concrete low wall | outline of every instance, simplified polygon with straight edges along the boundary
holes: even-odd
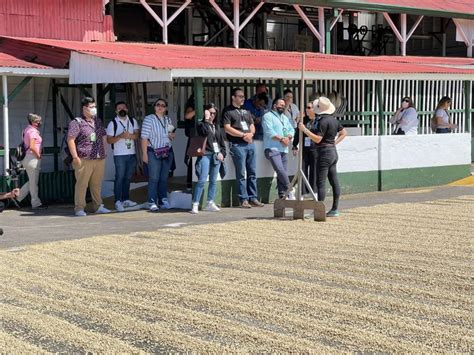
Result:
[[[446,134],[440,135],[347,137],[338,147],[339,158],[338,167],[339,177],[343,193],[352,193],[425,186],[442,185],[469,175],[471,160],[471,134]],[[257,170],[259,194],[263,201],[269,202],[276,198],[275,181],[275,174],[270,164],[263,154],[262,142],[256,142],[258,156],[257,161]],[[219,179],[218,196],[217,200],[221,200],[223,205],[234,205],[238,202],[235,197],[235,171],[231,157],[227,155],[226,164],[228,173],[223,181]],[[289,175],[296,173],[297,159],[291,155],[289,161]],[[192,181],[197,181],[195,174]]]

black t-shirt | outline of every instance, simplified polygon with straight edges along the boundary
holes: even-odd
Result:
[[[232,105],[226,107],[223,111],[222,116],[222,124],[224,125],[229,124],[233,128],[244,133],[250,132],[250,125],[254,124],[252,116],[249,110],[242,109],[240,109]],[[247,143],[240,137],[235,137],[227,134],[228,141],[234,143]]]
[[[315,134],[322,137],[321,142],[316,146],[318,147],[334,145],[335,143],[335,139],[338,133],[344,128],[339,121],[332,116],[324,114],[325,115],[321,115]]]

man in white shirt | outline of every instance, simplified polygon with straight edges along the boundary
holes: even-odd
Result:
[[[115,104],[116,117],[110,122],[107,128],[107,141],[111,146],[114,153],[115,175],[114,187],[115,207],[118,212],[123,212],[128,207],[133,207],[138,204],[130,200],[129,197],[130,181],[136,167],[136,156],[135,141],[139,136],[139,128],[136,120],[128,116],[128,108],[126,103],[122,101]]]

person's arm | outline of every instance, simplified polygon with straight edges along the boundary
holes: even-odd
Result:
[[[347,131],[343,128],[338,132],[338,135],[335,141],[335,145],[337,145],[343,140],[344,140],[347,135]]]
[[[75,162],[79,165],[81,164],[81,160],[78,156],[77,149],[75,141],[78,136],[80,132],[80,128],[79,125],[76,120],[74,120],[69,123],[68,128],[67,144],[71,155],[73,159],[73,163]]]
[[[396,124],[399,120],[399,118],[402,108],[399,108],[391,118],[390,121],[391,124]]]
[[[36,139],[34,138],[30,138],[29,143],[29,148],[33,153],[37,159],[41,159],[41,155],[36,145]]]
[[[4,194],[0,194],[0,200],[15,198],[18,196],[19,196],[20,190],[19,188],[16,188],[9,192]]]
[[[146,117],[143,122],[141,133],[141,141],[142,161],[146,164],[148,164],[148,155],[147,151],[148,145],[148,141],[151,130],[151,124],[150,122]]]
[[[193,107],[190,106],[186,108],[185,114],[184,116],[186,120],[192,120],[195,116],[195,111]]]

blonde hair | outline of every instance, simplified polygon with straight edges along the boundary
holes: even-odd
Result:
[[[30,124],[32,124],[37,121],[42,119],[40,115],[32,113],[30,113],[27,115],[27,119]]]

